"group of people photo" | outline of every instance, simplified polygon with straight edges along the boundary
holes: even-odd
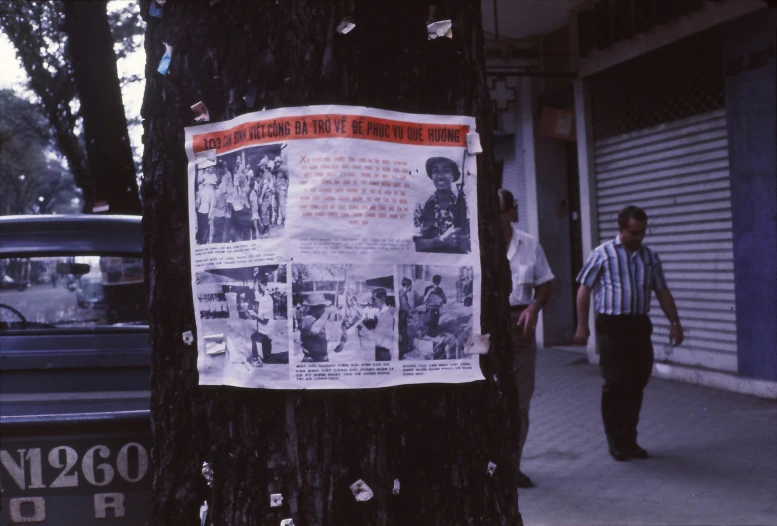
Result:
[[[289,182],[288,170],[282,153],[285,144],[248,148],[236,153],[221,155],[216,161],[198,166],[195,180],[196,244],[226,243],[255,240],[278,235],[285,224]]]
[[[294,303],[294,321],[293,325],[295,350],[302,362],[333,362],[341,363],[367,361],[395,361],[395,308],[393,266],[366,266],[346,264],[318,265],[295,265],[291,267],[293,276],[292,295]]]

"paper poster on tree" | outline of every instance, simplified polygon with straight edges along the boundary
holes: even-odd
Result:
[[[371,388],[402,384],[438,382],[453,383],[482,380],[478,356],[467,352],[467,341],[480,331],[480,258],[478,241],[475,156],[467,153],[467,134],[476,131],[472,117],[406,114],[361,107],[315,106],[271,110],[243,115],[233,120],[186,128],[192,280],[199,349],[198,366],[201,384],[284,389]]]

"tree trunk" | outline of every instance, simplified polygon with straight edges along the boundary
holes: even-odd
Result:
[[[88,167],[93,183],[93,198],[95,202],[104,201],[108,203],[110,213],[121,214],[140,214],[141,210],[131,145],[129,139],[114,51],[114,42],[111,34],[106,10],[107,0],[92,1],[64,0],[65,27],[68,38],[68,48],[81,107]]]
[[[493,170],[490,105],[486,87],[480,0],[436,1],[436,19],[453,19],[453,38],[427,39],[428,6],[423,2],[326,0],[223,0],[212,2],[166,2],[162,19],[149,17],[145,2],[147,79],[143,113],[146,140],[143,189],[146,267],[151,319],[152,366],[153,494],[148,525],[192,525],[204,499],[209,500],[211,525],[277,525],[286,517],[298,525],[521,525],[516,486],[517,394],[509,335],[507,295],[510,279],[498,224],[497,182]],[[485,381],[462,384],[431,384],[378,389],[331,391],[279,391],[197,387],[196,348],[183,345],[181,333],[195,328],[189,262],[187,199],[187,159],[184,150],[184,126],[194,125],[190,105],[203,100],[213,120],[223,120],[248,111],[241,97],[257,86],[256,109],[321,104],[362,105],[404,112],[476,115],[484,151],[478,158],[478,199],[483,281],[481,331],[491,334],[491,352],[480,359]],[[369,502],[356,502],[348,486],[362,478],[376,494]],[[175,47],[167,76],[155,72],[164,50],[163,41]],[[357,28],[345,36],[335,32],[340,19],[352,14]],[[216,483],[209,489],[200,473],[203,461],[212,463]],[[270,493],[282,493],[282,507],[270,508]],[[400,481],[400,495],[392,495],[394,478]],[[498,465],[492,477],[487,474],[488,462]]]

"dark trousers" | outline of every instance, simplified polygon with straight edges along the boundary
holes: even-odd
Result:
[[[375,350],[375,361],[391,361],[391,356],[390,349],[376,345]]]
[[[398,339],[399,359],[403,360],[405,355],[410,351],[410,345],[408,333],[408,310],[400,310],[398,317],[398,327],[399,335]]]
[[[428,334],[433,337],[438,335],[439,331],[439,327],[440,313],[441,307],[437,305],[429,307],[429,313]]]
[[[251,210],[245,207],[240,210],[232,212],[231,221],[235,236],[235,241],[245,241],[251,239]]]
[[[201,213],[197,212],[197,231],[196,240],[198,244],[207,244],[209,240],[209,213]]]
[[[224,243],[228,241],[229,225],[230,227],[231,220],[230,218],[222,217],[214,217],[213,222],[213,243]]]
[[[268,336],[257,331],[256,331],[251,334],[252,350],[252,359],[258,358],[258,352],[257,343],[261,341],[262,351],[262,356],[264,360],[267,360],[270,356],[272,352],[272,340]]]
[[[647,315],[625,316],[615,316],[598,314],[596,318],[597,343],[600,356],[600,371],[604,381],[602,392],[601,410],[606,435],[609,441],[622,445],[628,445],[636,442],[637,428],[643,397],[643,391],[649,380],[652,371],[654,356],[651,340],[652,324]]]

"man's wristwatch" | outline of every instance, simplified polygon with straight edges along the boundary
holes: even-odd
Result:
[[[673,322],[672,321],[671,326],[675,327],[679,327],[682,328],[680,323],[678,320],[677,322]]]

